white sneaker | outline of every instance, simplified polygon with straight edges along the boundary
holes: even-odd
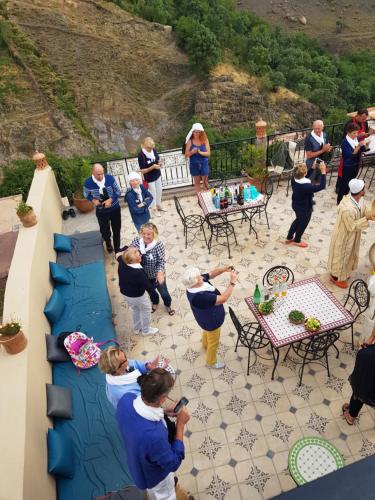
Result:
[[[139,328],[138,330],[134,330],[134,334],[137,335],[138,335],[142,332],[141,331]]]
[[[155,211],[154,214],[156,217],[161,217],[161,213],[159,211]]]
[[[168,210],[168,209],[161,207],[158,208],[159,212],[167,212]]]
[[[205,365],[208,367],[212,369],[223,369],[225,367],[225,363],[220,361],[216,362],[215,364],[211,365]]]
[[[159,329],[157,328],[150,327],[147,332],[142,331],[142,335],[144,336],[153,335],[159,332]]]

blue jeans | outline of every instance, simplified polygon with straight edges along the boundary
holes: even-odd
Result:
[[[154,288],[154,290],[150,295],[151,300],[153,305],[155,305],[159,304],[160,299],[159,298],[159,294],[162,298],[163,302],[166,307],[170,307],[171,305],[172,299],[167,288],[166,280],[166,278],[162,284],[159,284],[155,278],[154,280],[150,280]],[[160,293],[158,294],[156,291],[156,289]]]

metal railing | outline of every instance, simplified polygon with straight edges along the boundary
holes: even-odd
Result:
[[[247,144],[256,144],[256,137],[252,137],[211,144],[210,169],[210,177],[214,178],[221,176],[227,179],[238,177],[243,167],[242,160],[243,147]],[[163,188],[168,189],[183,186],[193,185],[193,181],[189,169],[189,162],[185,157],[180,149],[171,149],[160,153],[163,168],[161,169]],[[272,157],[278,145],[282,142],[296,143],[295,148],[301,160],[304,156],[304,141],[311,128],[271,134],[265,138],[264,143],[266,150],[266,161],[268,166],[272,165]],[[134,170],[139,170],[137,157],[130,157],[105,161],[107,170],[116,179],[123,193],[128,188],[127,175]],[[338,123],[324,126],[331,145],[341,144],[343,123]]]

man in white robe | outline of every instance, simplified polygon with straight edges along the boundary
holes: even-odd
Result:
[[[375,214],[372,214],[370,206],[365,205],[362,198],[365,194],[365,185],[363,180],[357,179],[352,179],[349,183],[350,192],[340,203],[337,210],[337,217],[331,238],[328,260],[328,270],[331,276],[331,281],[337,286],[341,288],[347,288],[351,272],[358,267],[360,244],[361,234],[362,230],[368,228],[368,220],[375,220]]]

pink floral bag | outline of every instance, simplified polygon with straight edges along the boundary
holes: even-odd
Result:
[[[94,342],[93,338],[88,337],[87,335],[81,332],[72,332],[64,339],[64,345],[71,358],[72,361],[75,366],[80,369],[88,369],[98,364],[101,354],[100,346],[101,346],[109,342],[114,342],[118,344],[117,340],[112,339],[102,342]]]

